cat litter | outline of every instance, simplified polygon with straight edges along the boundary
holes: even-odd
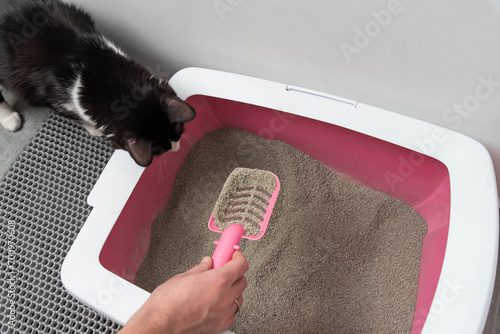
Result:
[[[278,175],[281,187],[266,233],[260,240],[241,240],[240,245],[250,267],[245,276],[249,284],[243,294],[244,304],[230,330],[239,333],[410,333],[416,302],[422,239],[428,229],[425,220],[410,206],[389,196],[338,177],[312,158],[283,142],[266,140],[238,129],[221,128],[204,136],[194,145],[177,174],[173,191],[169,202],[153,223],[150,248],[135,277],[135,283],[144,289],[151,291],[166,280],[197,264],[202,257],[213,250],[212,241],[220,236],[205,228],[211,208],[204,203],[227,202],[208,190],[206,182],[198,176],[205,172],[215,179],[228,179],[221,187],[224,195],[231,196],[232,192],[226,192],[240,175],[233,172],[227,177],[226,167],[234,163],[242,167],[270,171]],[[245,145],[256,148],[250,153],[237,150]],[[198,191],[204,196],[197,198]],[[272,176],[266,180],[274,181]]]

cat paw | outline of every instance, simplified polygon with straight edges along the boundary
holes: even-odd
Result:
[[[0,118],[0,123],[2,127],[9,131],[14,132],[20,129],[22,124],[22,120],[20,116],[17,112],[14,112],[9,115],[1,119]]]

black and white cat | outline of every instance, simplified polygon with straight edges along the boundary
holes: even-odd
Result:
[[[113,147],[127,150],[135,161],[142,166],[147,166],[152,162],[153,156],[166,151],[177,151],[184,124],[195,117],[195,110],[185,102],[178,98],[167,82],[155,76],[144,67],[128,57],[111,42],[98,32],[90,15],[73,5],[65,4],[58,0],[0,0],[0,89],[9,91],[17,97],[34,106],[51,108],[81,122],[91,134],[100,136]],[[15,131],[21,127],[21,118],[4,99],[0,92],[0,123],[6,130]]]

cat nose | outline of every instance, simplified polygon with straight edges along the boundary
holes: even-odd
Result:
[[[172,148],[168,151],[171,152],[177,152],[180,148],[180,141],[175,141],[177,142],[171,142]]]

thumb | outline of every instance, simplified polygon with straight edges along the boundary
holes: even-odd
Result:
[[[212,260],[210,257],[206,256],[207,257],[204,257],[200,263],[189,270],[185,272],[187,273],[185,274],[192,274],[201,273],[208,270],[212,269]]]

